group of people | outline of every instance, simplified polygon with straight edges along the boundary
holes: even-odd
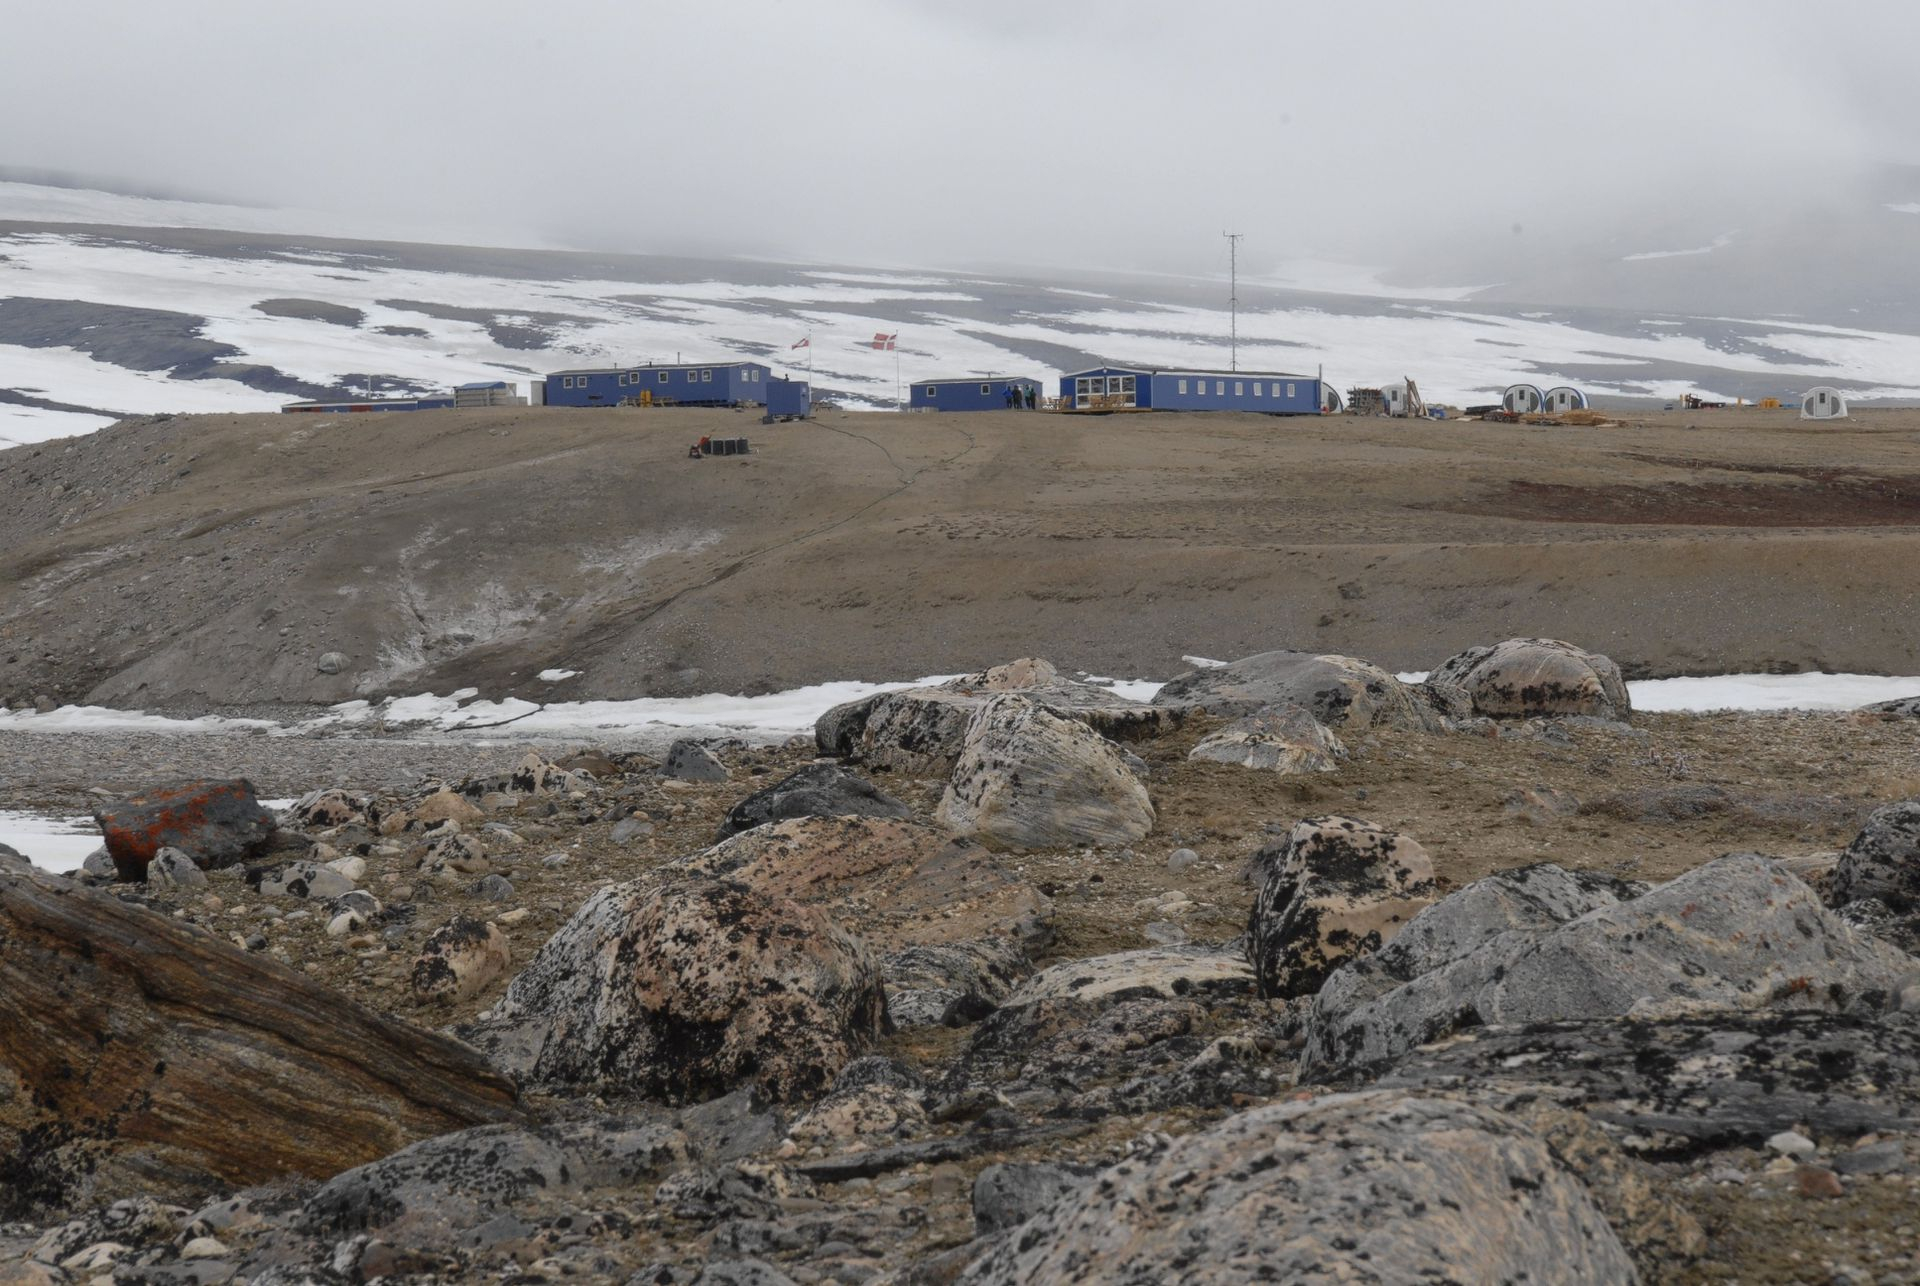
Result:
[[[1037,405],[1037,391],[1032,385],[1024,386],[1009,384],[1006,391],[1005,398],[1007,408],[1011,410],[1018,409],[1035,410]]]

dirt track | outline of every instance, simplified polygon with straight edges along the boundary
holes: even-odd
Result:
[[[1587,429],[1226,415],[823,415],[816,423],[761,427],[749,413],[535,409],[356,417],[231,416],[132,421],[87,438],[0,453],[0,695],[150,706],[305,702],[463,686],[551,700],[537,670],[576,669],[568,697],[767,690],[827,679],[916,677],[1036,654],[1095,673],[1169,677],[1185,653],[1229,657],[1281,646],[1352,652],[1395,668],[1426,668],[1464,645],[1517,634],[1554,634],[1611,654],[1633,674],[1800,669],[1920,673],[1914,611],[1920,566],[1920,411],[1867,411],[1836,427],[1805,425],[1786,410],[1660,413],[1623,428]],[[702,434],[753,436],[751,457],[688,461],[685,445]],[[331,650],[348,657],[336,676],[315,667]]]

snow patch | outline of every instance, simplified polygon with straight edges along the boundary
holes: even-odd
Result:
[[[559,682],[577,676],[580,672],[575,670],[555,668],[540,671],[536,677],[540,682]]]
[[[88,855],[101,846],[101,834],[91,818],[82,816],[60,816],[0,809],[0,841],[26,857],[40,870],[65,872],[77,869]]]
[[[1644,252],[1623,256],[1622,263],[1704,255],[1726,247],[1732,244],[1737,232],[1722,234],[1707,246],[1687,249]]]

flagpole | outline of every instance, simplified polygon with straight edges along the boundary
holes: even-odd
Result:
[[[896,354],[896,410],[904,410],[904,401],[902,395],[900,357],[896,333],[891,344]]]

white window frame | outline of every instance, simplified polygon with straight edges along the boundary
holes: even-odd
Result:
[[[668,382],[670,377],[670,372],[664,370],[657,372],[657,382],[664,384]]]
[[[982,383],[979,388],[981,396],[990,396],[992,392],[992,387],[990,382],[988,383]]]
[[[712,382],[712,377],[713,373],[711,369],[705,369],[700,372],[700,380],[703,384]]]
[[[1263,381],[1253,381],[1252,385],[1253,395],[1256,399],[1263,396]]]
[[[1177,380],[1177,392],[1183,395],[1188,394],[1189,382],[1186,378]]]
[[[1214,380],[1215,388],[1215,396],[1225,396],[1225,386],[1226,382],[1223,380]]]
[[[1236,381],[1234,383],[1234,397],[1240,397],[1244,396],[1244,381]]]
[[[1286,387],[1286,397],[1291,398],[1296,397],[1296,386],[1292,383],[1288,383]]]
[[[617,386],[624,387],[628,382],[628,378],[626,372],[621,372],[617,374]]]

